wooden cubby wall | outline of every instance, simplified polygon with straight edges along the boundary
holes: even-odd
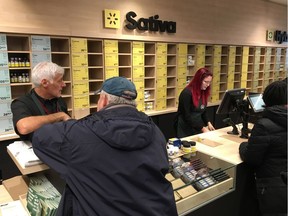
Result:
[[[139,98],[137,99],[141,110],[148,113],[169,110],[175,111],[177,107],[179,94],[185,86],[193,77],[196,71],[201,67],[206,67],[212,71],[214,76],[211,88],[212,88],[210,102],[215,103],[219,102],[223,96],[226,89],[239,88],[246,88],[248,92],[262,92],[267,85],[275,80],[280,80],[287,77],[287,67],[288,61],[287,48],[272,47],[227,45],[200,44],[186,43],[171,43],[144,41],[109,40],[93,38],[81,38],[86,40],[87,46],[85,52],[87,56],[87,62],[89,94],[89,105],[85,114],[97,111],[97,101],[99,96],[93,93],[100,88],[104,80],[114,75],[124,76],[133,81],[137,84]],[[73,86],[71,46],[71,37],[50,36],[51,48],[51,60],[65,68],[65,72],[64,79],[66,86],[63,90],[63,98],[67,102],[69,111],[72,117],[75,116],[73,104],[74,97],[73,92]],[[31,35],[9,34],[5,34],[7,41],[7,49],[8,59],[14,58],[29,59],[30,65],[10,66],[9,69],[10,76],[19,73],[23,73],[28,74],[30,79],[32,66],[31,65]],[[12,100],[31,90],[32,84],[30,81],[21,83],[15,82],[10,82],[11,94]],[[107,64],[107,58],[114,57],[116,62],[113,66]],[[115,48],[109,49],[109,43],[112,43]],[[113,71],[113,75],[108,75],[108,71]],[[178,50],[181,46],[181,52]],[[160,54],[158,49],[162,50]],[[111,49],[113,53],[109,53]]]

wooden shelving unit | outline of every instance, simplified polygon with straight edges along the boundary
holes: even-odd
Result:
[[[97,111],[97,102],[99,98],[99,96],[94,93],[96,91],[100,88],[102,84],[105,79],[104,66],[103,45],[103,41],[99,39],[87,39],[87,43],[88,65],[88,69],[89,91],[89,113],[92,113]]]
[[[70,46],[70,38],[68,37],[52,37],[50,38],[51,46],[51,61],[59,65],[64,68],[64,74],[63,79],[66,85],[62,92],[62,96],[65,101],[67,104],[68,111],[71,116],[72,116],[74,115],[73,110],[73,105],[72,107],[73,102],[72,89],[72,82],[71,67]]]
[[[201,67],[205,67],[213,71],[213,80],[211,86],[211,93],[210,102],[214,104],[220,101],[227,89],[238,88],[246,88],[247,93],[252,92],[262,92],[268,84],[276,80],[281,80],[287,77],[288,59],[287,48],[233,45],[224,45],[181,43],[171,43],[146,41],[112,40],[93,38],[77,38],[83,43],[80,50],[74,52],[73,37],[53,36],[41,36],[14,34],[3,34],[6,38],[7,50],[0,50],[1,54],[8,57],[9,66],[1,70],[9,72],[9,82],[2,80],[0,86],[10,90],[12,100],[31,90],[32,86],[31,80],[32,60],[34,56],[32,38],[42,37],[46,40],[50,39],[51,50],[46,52],[47,56],[51,55],[51,60],[65,69],[64,79],[66,86],[63,90],[62,95],[68,106],[68,110],[72,117],[79,118],[97,110],[97,103],[99,96],[93,93],[99,89],[105,80],[113,76],[124,76],[135,83],[138,93],[137,103],[139,110],[144,111],[150,114],[175,111],[177,107],[179,94],[187,84],[194,76],[196,71]],[[84,95],[75,95],[75,90],[81,81],[85,88]],[[72,64],[79,53],[79,59],[84,62],[77,66]],[[86,101],[85,107],[75,108],[75,102],[78,107],[82,100]],[[25,76],[25,81],[19,82],[19,74]],[[18,79],[12,79],[13,75]]]

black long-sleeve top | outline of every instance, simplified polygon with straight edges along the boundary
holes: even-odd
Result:
[[[177,129],[177,136],[180,138],[187,136],[190,136],[196,134],[201,133],[201,129],[206,126],[207,126],[209,120],[208,119],[206,112],[206,105],[202,104],[202,100],[200,99],[197,108],[193,103],[191,90],[186,87],[187,88],[183,89],[179,97],[179,102],[177,114],[178,118]]]

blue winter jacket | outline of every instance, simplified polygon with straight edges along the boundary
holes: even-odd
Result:
[[[45,125],[35,132],[32,140],[34,151],[39,158],[50,167],[60,173],[66,182],[66,187],[61,200],[57,215],[72,216],[97,216],[176,216],[177,212],[171,183],[164,178],[168,170],[168,160],[166,148],[166,141],[162,133],[149,117],[132,106],[122,105],[113,105],[80,120],[73,120]]]

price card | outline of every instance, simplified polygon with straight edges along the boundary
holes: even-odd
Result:
[[[133,79],[142,78],[144,78],[144,67],[143,66],[141,67],[133,67],[133,73],[132,71],[133,75]]]
[[[167,43],[157,43],[157,54],[167,54]]]
[[[43,61],[46,61],[51,62],[51,53],[47,52],[48,53],[43,52],[45,53],[41,52],[33,52],[32,55],[32,67],[33,67],[37,64]]]
[[[118,54],[118,41],[116,40],[104,40],[104,49],[105,53],[113,53]]]
[[[118,54],[106,54],[105,57],[105,66],[118,66]]]
[[[88,68],[86,67],[76,67],[78,68],[73,67],[72,72],[73,79],[74,83],[76,81],[88,80]]]
[[[84,108],[88,108],[89,106],[89,95],[77,95],[79,96],[74,96],[74,109]]]
[[[186,67],[187,63],[187,57],[185,56],[178,56],[178,63],[177,61],[178,65],[178,66],[182,66],[185,65]]]
[[[165,90],[166,92],[167,82],[167,77],[158,77],[156,83],[157,88],[160,88]]]
[[[88,57],[87,53],[81,53],[75,54],[76,53],[72,54],[72,67],[87,66],[88,66]]]
[[[160,75],[161,77],[164,76],[166,77],[167,75],[167,66],[159,65],[157,65],[156,69],[157,67],[157,74],[158,78]]]
[[[144,79],[145,78],[137,78],[133,79],[133,82],[138,93],[137,99],[139,95],[139,91],[143,91],[144,89],[145,84]]]
[[[156,109],[157,111],[161,110],[165,110],[167,106],[166,103],[166,99],[165,98],[163,99],[157,99],[156,105]]]
[[[71,51],[74,52],[86,52],[87,54],[87,39],[77,38],[72,38],[71,41]]]
[[[34,51],[44,51],[51,52],[51,46],[50,37],[48,36],[31,36],[32,53]]]
[[[4,67],[8,68],[8,53],[6,52],[0,52],[0,67]]]
[[[0,84],[10,84],[10,76],[9,69],[0,69]]]
[[[86,82],[78,82],[74,83],[73,87],[73,91],[74,95],[89,94],[89,85],[88,81]]]
[[[4,34],[0,34],[0,51],[7,51],[7,42],[6,35]]]
[[[10,86],[6,85],[0,85],[0,101],[4,101],[11,100],[11,90]]]
[[[183,66],[178,66],[178,77],[185,77],[187,72],[187,67]]]
[[[167,65],[167,56],[165,55],[157,55],[157,65]]]
[[[119,72],[118,67],[105,67],[105,79],[107,79],[115,76],[119,76]]]
[[[1,117],[0,122],[0,134],[5,133],[12,132],[14,131],[13,122],[11,117],[7,117],[9,118],[4,118],[2,119]]]
[[[188,46],[187,44],[178,44],[178,55],[187,55],[187,53],[188,51],[187,52],[188,48],[187,50]]]
[[[133,54],[133,66],[144,66],[144,55],[138,54]]]
[[[0,102],[0,117],[3,117],[12,116],[12,112],[10,107],[11,103],[11,101],[7,102]]]
[[[144,54],[144,42],[133,42],[133,54]]]
[[[157,100],[160,99],[164,99],[162,98],[166,99],[167,95],[166,89],[164,88],[160,88],[162,89],[157,89]]]

